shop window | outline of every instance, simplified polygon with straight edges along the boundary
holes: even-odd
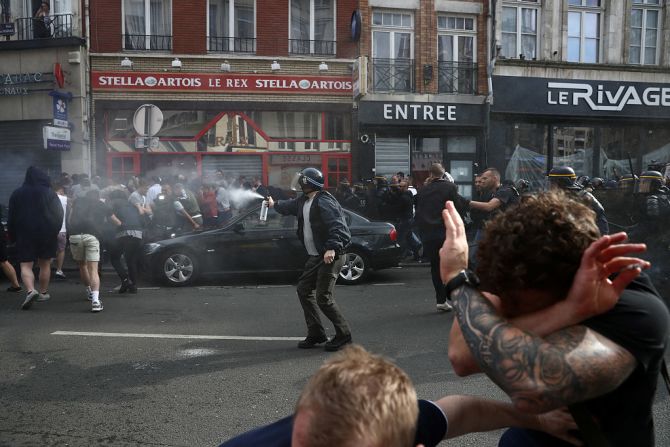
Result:
[[[351,140],[351,119],[349,114],[325,113],[325,129],[324,140]]]
[[[209,30],[208,43],[209,51],[255,53],[255,19],[254,0],[209,0]]]
[[[413,16],[410,12],[396,11],[378,11],[373,11],[372,36],[372,83],[375,91],[397,91],[410,92],[414,90],[413,32]]]
[[[569,0],[568,23],[568,36],[567,61],[572,62],[595,63],[600,62],[601,16],[601,5],[599,0]]]
[[[636,175],[654,165],[658,167],[670,162],[670,130],[666,127],[642,127],[630,126],[628,127],[602,128],[600,159],[601,165],[599,175],[607,179],[615,179],[624,174],[630,174],[632,165]]]
[[[335,31],[335,0],[290,0],[290,26],[289,53],[300,55],[325,55],[334,56],[336,52]]]
[[[317,112],[294,112],[272,111],[259,111],[252,114],[253,119],[263,130],[270,137],[276,139],[289,139],[316,140],[320,139],[321,129],[321,114]]]
[[[123,26],[123,47],[127,50],[171,50],[172,30],[171,16],[172,10],[170,0],[123,0],[124,15]]]
[[[507,58],[535,59],[538,57],[539,35],[537,28],[540,9],[538,0],[520,0],[516,1],[504,1],[502,11],[502,43],[501,56]]]
[[[473,154],[476,152],[476,136],[451,136],[447,138],[447,147],[450,154],[464,153]]]
[[[553,131],[554,146],[553,157],[553,166],[567,166],[572,167],[577,175],[593,175],[594,169],[593,163],[594,157],[594,129],[582,127],[555,127]]]
[[[343,180],[351,181],[350,176],[351,172],[350,165],[350,159],[348,158],[336,157],[338,158],[330,157],[327,164],[327,178],[328,180],[327,187],[334,188]]]
[[[504,166],[503,178],[515,181],[522,179],[530,181],[534,189],[541,189],[545,182],[549,139],[546,125],[524,122],[492,121],[491,140],[496,142],[500,150],[490,152],[489,166]]]
[[[438,91],[442,93],[459,93],[472,94],[476,93],[476,87],[477,71],[475,51],[476,45],[476,24],[475,17],[438,16]]]
[[[631,25],[630,32],[629,63],[633,64],[650,65],[654,65],[659,63],[659,39],[661,35],[660,31],[661,7],[660,0],[633,0],[633,6],[630,21]]]

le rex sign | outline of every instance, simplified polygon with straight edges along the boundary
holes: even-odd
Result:
[[[345,95],[351,96],[352,92],[352,82],[350,77],[294,76],[284,76],[253,74],[230,74],[186,73],[149,73],[127,72],[94,72],[92,74],[92,85],[94,90],[107,91],[177,91],[185,92],[192,91],[222,92],[273,93]]]

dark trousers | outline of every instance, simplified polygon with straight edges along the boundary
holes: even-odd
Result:
[[[446,293],[440,274],[440,264],[439,251],[445,240],[435,239],[423,240],[424,256],[429,259],[431,268],[431,276],[435,292],[436,301],[438,304],[442,304],[446,302]]]
[[[142,244],[142,240],[131,236],[123,236],[115,240],[110,246],[110,260],[119,277],[123,280],[128,279],[131,283],[136,284],[138,274]],[[126,270],[121,262],[121,255],[123,255],[128,269]]]
[[[344,263],[344,257],[340,256],[330,264],[324,264],[322,256],[310,256],[305,265],[303,273],[297,283],[297,293],[303,310],[309,337],[321,337],[326,335],[319,314],[318,309],[333,323],[337,335],[350,335],[350,329],[333,298],[333,289],[340,271]]]

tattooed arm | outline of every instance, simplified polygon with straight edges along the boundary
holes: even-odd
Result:
[[[487,299],[478,290],[464,285],[452,293],[458,320],[466,343],[482,370],[504,391],[508,394],[518,409],[527,412],[540,413],[605,394],[619,386],[632,372],[636,365],[636,360],[629,352],[597,333],[583,326],[573,326],[554,333],[543,339],[510,324],[497,314]]]

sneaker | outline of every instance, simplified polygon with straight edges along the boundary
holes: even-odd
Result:
[[[22,310],[28,310],[31,306],[32,304],[39,295],[38,291],[33,290],[28,293],[21,307]]]
[[[66,280],[67,278],[63,271],[59,270],[55,272],[54,278],[57,280]]]
[[[99,312],[103,310],[103,305],[101,301],[94,301],[96,302],[92,302],[91,312]]]
[[[92,301],[93,300],[93,296],[92,291],[88,290],[87,293],[87,299],[88,301]]]
[[[118,293],[122,294],[127,292],[131,286],[131,284],[129,280],[128,279],[124,279],[118,289]]]
[[[453,308],[449,303],[445,302],[446,303],[438,303],[436,306],[438,312],[450,312],[454,309]]]
[[[307,349],[312,348],[319,344],[326,342],[328,340],[325,334],[320,336],[308,336],[303,340],[298,343],[298,348],[303,349]]]
[[[38,302],[44,302],[50,300],[51,297],[49,293],[47,292],[43,293],[39,293],[39,295],[36,300]]]
[[[6,289],[8,293],[9,292],[21,292],[23,290],[21,286],[15,287],[11,286]]]
[[[137,288],[136,285],[131,283],[129,287],[128,288],[128,293],[135,294],[139,293]]]
[[[352,338],[351,333],[347,335],[337,335],[330,340],[325,344],[325,350],[333,352],[333,351],[337,351],[346,345],[352,343]]]

